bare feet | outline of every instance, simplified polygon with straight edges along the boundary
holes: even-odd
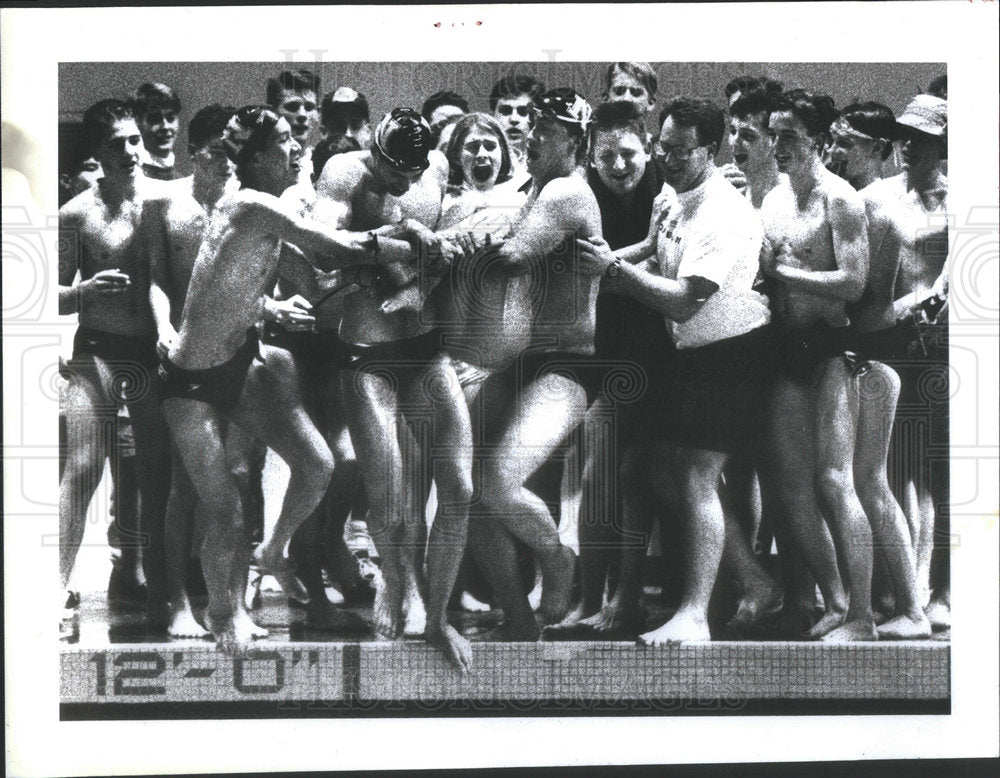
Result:
[[[820,639],[829,633],[843,626],[846,620],[846,612],[839,609],[828,608],[821,618],[810,629],[806,630],[804,637],[813,640]]]
[[[765,619],[774,617],[783,609],[784,597],[782,587],[771,583],[768,587],[757,589],[747,592],[738,604],[736,613],[726,626],[726,631],[738,633]]]
[[[899,615],[881,625],[877,629],[879,639],[898,640],[918,639],[930,637],[932,632],[931,624],[922,610],[913,615]]]
[[[269,575],[273,576],[281,588],[288,597],[303,603],[308,602],[309,598],[308,592],[296,576],[293,563],[289,558],[278,555],[273,556],[265,555],[264,546],[258,546],[252,553],[251,563],[257,567],[262,575]]]
[[[950,607],[945,603],[939,600],[934,600],[926,607],[925,614],[931,626],[933,631],[941,631],[950,629]]]
[[[269,631],[256,623],[245,609],[239,607],[234,617],[234,621],[239,629],[249,634],[252,639],[261,639],[269,636]]]
[[[453,666],[464,674],[468,672],[472,662],[472,650],[471,643],[447,623],[437,629],[428,628],[425,634],[427,642],[444,652],[447,659]]]
[[[197,622],[189,604],[185,604],[177,609],[171,608],[169,623],[167,629],[168,634],[174,637],[187,637],[198,638],[207,636],[211,633]]]
[[[425,605],[417,588],[411,587],[403,600],[402,609],[404,621],[403,634],[407,636],[419,636],[424,635],[427,629],[427,621]]]
[[[711,637],[707,620],[679,611],[674,617],[657,629],[638,636],[638,643],[642,645],[662,645],[671,643],[711,641]]]
[[[543,588],[543,581],[540,564],[536,560],[535,565],[535,578],[533,587],[527,596],[529,606],[533,612],[538,612],[541,607]]]
[[[637,633],[645,627],[647,612],[637,603],[626,604],[621,598],[615,597],[597,613],[580,621],[580,625],[592,628],[598,632],[614,632],[623,631]]]
[[[234,657],[243,656],[252,642],[252,637],[246,630],[237,628],[235,620],[229,617],[222,619],[216,619],[207,614],[206,618],[209,627],[216,641],[217,649],[227,656]]]
[[[571,548],[560,545],[551,552],[538,557],[542,560],[542,573],[543,579],[540,609],[545,623],[555,623],[563,618],[571,606],[573,577],[575,565],[575,555]]]
[[[403,594],[401,578],[390,561],[387,559],[383,561],[382,577],[377,587],[372,613],[374,634],[378,637],[391,640],[400,637],[402,626],[402,606]]]
[[[830,631],[821,638],[822,642],[831,643],[846,643],[872,641],[878,640],[879,636],[873,620],[857,619],[845,623]]]
[[[526,622],[522,623],[506,622],[502,625],[486,632],[476,635],[473,639],[477,642],[537,642],[542,634],[533,618],[530,623]]]

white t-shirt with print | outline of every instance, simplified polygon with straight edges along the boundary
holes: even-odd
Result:
[[[692,190],[678,194],[665,185],[664,190],[670,200],[667,213],[660,223],[655,260],[650,262],[650,270],[670,279],[701,277],[716,283],[719,288],[688,321],[681,323],[667,319],[667,324],[678,349],[699,347],[745,334],[769,323],[770,313],[767,297],[752,290],[759,268],[759,254],[763,238],[763,228],[759,216],[750,203],[716,170],[704,183]]]

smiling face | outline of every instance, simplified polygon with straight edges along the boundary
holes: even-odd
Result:
[[[730,117],[729,134],[734,162],[743,173],[749,176],[755,176],[766,170],[771,163],[771,145],[766,128],[766,114],[760,113],[741,118]]]
[[[136,122],[132,119],[121,119],[113,123],[106,132],[94,155],[104,173],[105,177],[112,180],[133,179],[137,174],[142,146],[142,138]]]
[[[779,171],[793,176],[809,170],[819,160],[820,139],[811,137],[802,121],[789,111],[779,111],[771,114],[769,122],[769,134],[772,145],[772,151]]]
[[[636,189],[643,176],[648,159],[644,141],[631,129],[620,127],[607,130],[599,130],[594,133],[591,155],[591,164],[600,179],[611,192],[620,197],[628,194]]]
[[[695,188],[703,182],[711,172],[713,156],[711,147],[699,145],[697,128],[692,126],[682,126],[675,123],[673,116],[668,116],[663,124],[659,138],[654,148],[654,156],[663,180],[679,193],[685,192]]]
[[[280,94],[278,103],[275,109],[276,113],[287,121],[294,139],[303,147],[308,146],[313,132],[317,128],[319,121],[318,105],[315,92],[311,90],[300,91],[284,89]]]
[[[499,139],[491,132],[485,129],[473,127],[466,135],[463,141],[459,158],[462,170],[463,181],[467,186],[482,191],[490,190],[495,184],[501,168],[503,156]]]
[[[171,108],[157,107],[149,110],[144,117],[139,118],[137,122],[140,129],[144,145],[147,151],[155,157],[167,157],[173,150],[178,133],[179,123],[177,112]]]
[[[880,165],[882,145],[878,140],[861,138],[854,134],[842,132],[835,127],[831,129],[832,142],[829,151],[829,162],[833,169],[837,170],[838,174],[849,180],[868,175]]]

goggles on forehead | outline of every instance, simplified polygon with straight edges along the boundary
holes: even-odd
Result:
[[[880,139],[869,135],[854,127],[843,118],[838,118],[830,128],[830,134],[835,137],[839,136],[851,138],[856,140],[875,141]]]
[[[535,118],[545,116],[576,128],[581,132],[586,132],[592,118],[592,110],[588,102],[573,91],[568,90],[555,90],[537,98],[533,107]]]

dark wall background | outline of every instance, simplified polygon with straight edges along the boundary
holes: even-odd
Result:
[[[600,100],[607,63],[570,63],[430,62],[408,63],[366,62],[341,63],[296,61],[292,66],[287,63],[66,63],[59,66],[59,112],[62,125],[78,121],[86,107],[105,97],[128,98],[143,81],[159,81],[174,87],[182,100],[181,131],[176,150],[181,171],[190,172],[186,149],[186,122],[200,108],[216,101],[237,106],[265,101],[267,80],[286,67],[308,68],[320,75],[323,94],[345,84],[367,94],[374,121],[391,108],[405,105],[419,109],[424,97],[445,88],[466,96],[474,110],[488,110],[488,95],[497,78],[515,71],[532,74],[549,86],[571,86],[594,103]],[[658,105],[675,95],[710,98],[724,104],[723,86],[734,76],[762,74],[781,81],[786,87],[801,87],[831,95],[839,107],[858,99],[879,101],[898,112],[936,76],[946,71],[943,63],[655,63],[659,81]]]

